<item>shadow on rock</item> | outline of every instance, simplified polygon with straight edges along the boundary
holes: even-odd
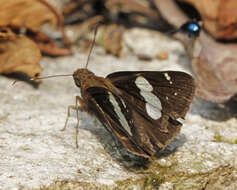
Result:
[[[237,117],[237,101],[233,99],[223,104],[219,104],[210,102],[196,98],[191,106],[190,113],[195,115],[199,115],[202,117],[215,121],[225,121],[231,118],[236,117]]]
[[[92,128],[80,126],[83,128],[92,132],[103,146],[105,150],[110,156],[114,161],[118,163],[126,169],[130,171],[136,171],[148,169],[150,164],[151,160],[155,159],[159,159],[162,157],[166,157],[173,153],[186,142],[186,138],[184,134],[181,134],[174,138],[168,146],[163,150],[161,150],[157,149],[157,153],[154,155],[152,159],[142,158],[144,157],[137,156],[127,151],[127,149],[121,144],[119,140],[106,130],[101,124],[96,125],[101,127]]]
[[[2,74],[2,75],[8,78],[15,79],[15,83],[12,84],[14,85],[16,83],[21,82],[25,82],[31,85],[35,88],[37,89],[38,88],[40,83],[36,82],[32,80],[29,80],[32,78],[27,75],[23,73],[18,72],[20,73],[18,73],[4,74]]]

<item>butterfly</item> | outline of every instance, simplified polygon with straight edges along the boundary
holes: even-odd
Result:
[[[183,72],[173,71],[131,71],[117,72],[110,74],[105,78],[97,76],[86,68],[76,70],[73,75],[74,80],[77,87],[81,88],[81,96],[76,96],[76,106],[69,106],[69,113],[71,108],[76,109],[78,114],[79,110],[84,111],[96,116],[106,129],[116,137],[128,151],[135,155],[147,158],[151,157],[155,153],[157,149],[164,149],[175,136],[179,134],[182,124],[179,120],[184,118],[194,97],[195,86],[193,78],[190,75]],[[77,131],[79,126],[78,122]]]

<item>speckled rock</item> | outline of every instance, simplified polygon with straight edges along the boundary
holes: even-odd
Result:
[[[130,51],[134,54],[143,59],[152,59],[156,58],[160,54],[165,53],[170,54],[176,52],[180,52],[180,53],[184,51],[184,47],[177,41],[173,40],[167,36],[161,33],[161,32],[138,28],[132,28],[132,29],[125,31],[123,35],[123,44],[124,54],[126,54],[125,52],[129,50]]]

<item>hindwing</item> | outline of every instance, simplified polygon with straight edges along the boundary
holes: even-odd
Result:
[[[184,117],[194,96],[194,82],[191,76],[185,73],[172,71],[160,72],[145,71],[143,72],[119,72],[110,74],[105,78],[110,80],[115,87],[120,91],[120,95],[115,93],[106,88],[100,87],[89,87],[86,92],[90,96],[88,105],[93,112],[108,130],[113,133],[127,149],[134,154],[145,157],[149,157],[155,153],[157,149],[164,149],[168,144],[179,132],[182,125],[177,119]]]

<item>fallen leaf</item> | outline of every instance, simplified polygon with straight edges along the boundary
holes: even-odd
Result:
[[[219,16],[219,24],[222,26],[223,30],[224,31],[220,31],[218,35],[219,36],[222,38],[230,39],[237,38],[237,1],[235,0],[221,0],[219,13],[218,18]]]
[[[80,7],[89,2],[90,3],[88,0],[81,0],[79,1],[71,1],[66,4],[63,8],[63,13],[64,15],[68,15],[73,13],[77,11]]]
[[[102,22],[104,20],[103,16],[97,16],[90,18],[79,24],[73,25],[69,25],[65,27],[65,31],[70,41],[74,43],[81,39],[84,35],[89,33],[92,29],[94,27],[100,22]]]
[[[192,66],[196,76],[197,87],[196,94],[199,97],[208,101],[219,103],[222,103],[227,101],[234,96],[237,92],[237,45],[233,43],[226,44],[215,41],[211,36],[204,32],[202,32],[198,41],[200,47],[201,45],[201,50],[198,58],[194,58],[192,62]]]
[[[122,56],[122,37],[124,32],[124,28],[121,26],[117,26],[119,25],[112,24],[112,25],[100,27],[98,32],[97,43],[103,46],[107,52],[117,56]]]
[[[57,25],[58,19],[54,12],[50,10],[50,8],[43,3],[45,1],[39,0],[1,0],[0,13],[0,26],[9,26],[7,25],[18,27],[22,27],[27,28],[34,31],[38,31],[41,25],[45,23],[49,23],[50,25],[54,27]]]
[[[221,25],[225,27],[230,25],[235,24],[237,23],[237,1],[235,0],[221,0],[220,6],[219,15],[218,14],[220,25]]]
[[[40,65],[41,55],[40,51],[36,44],[31,40],[25,36],[23,35],[12,35],[15,33],[8,33],[13,36],[10,37],[11,38],[0,39],[0,73],[8,74],[11,73],[16,72],[20,72],[24,73],[33,78],[33,77],[38,76],[42,69]],[[0,37],[1,35],[1,29],[0,31]]]
[[[54,55],[52,56],[61,55],[70,55],[73,53],[70,49],[71,44],[64,32],[63,20],[63,16],[52,6],[44,0],[1,0],[0,13],[0,26],[9,26],[14,29],[20,31],[25,29],[27,31],[26,34],[38,44],[39,47],[42,52],[48,55]],[[34,36],[39,36],[40,30],[47,28],[52,28],[50,27],[56,28],[54,27],[58,26],[57,30],[60,29],[61,31],[61,36],[63,40],[67,47],[59,47],[53,40],[53,34],[56,33],[58,37],[58,32],[51,30],[48,36],[45,33],[43,40],[35,40]],[[47,23],[49,25],[44,25]],[[34,34],[32,35],[28,35],[29,34]]]
[[[11,30],[9,27],[0,27],[0,40],[8,40],[13,39],[11,40],[15,39],[15,35]]]
[[[73,54],[71,49],[69,48],[60,47],[50,38],[42,32],[29,32],[28,35],[30,38],[34,40],[34,41],[37,45],[42,53],[47,55],[54,56],[66,56],[71,55]]]
[[[150,5],[150,3],[146,1],[142,1],[130,0],[129,1],[125,0],[107,0],[105,4],[105,7],[112,12],[123,12],[138,13],[141,15],[145,15],[149,17],[154,19],[155,20],[159,18],[159,16],[157,11],[152,9],[149,5]]]
[[[201,17],[204,24],[204,28],[214,37],[217,39],[228,39],[228,40],[237,38],[237,1],[235,0],[199,0],[200,1],[194,0],[180,0],[178,1],[189,3],[195,7],[199,13]]]

